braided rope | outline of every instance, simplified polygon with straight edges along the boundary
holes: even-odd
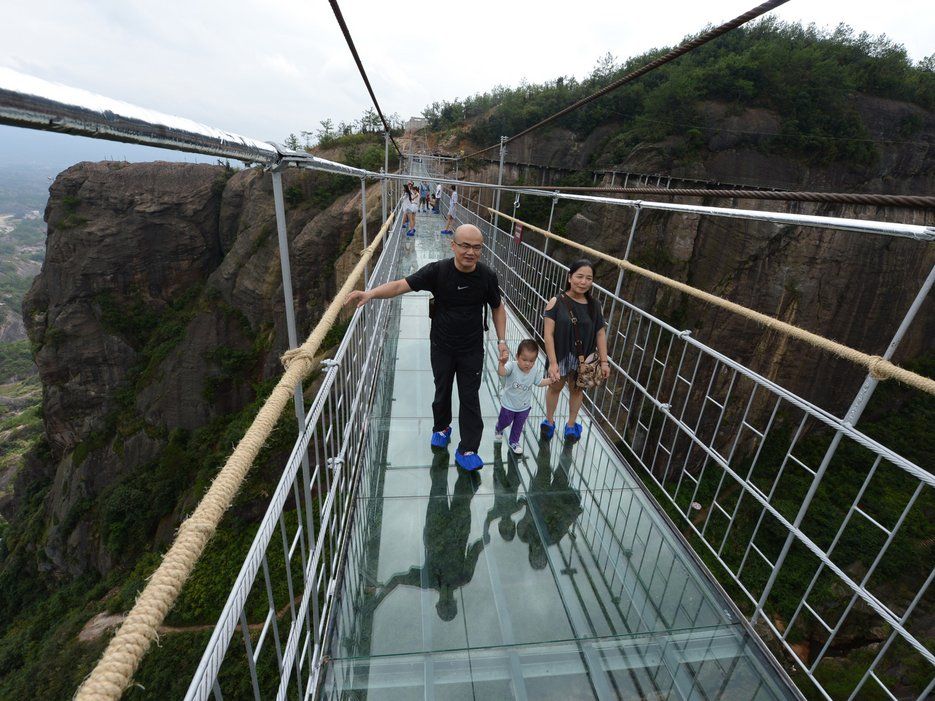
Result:
[[[216,529],[225,511],[229,508],[254,460],[275,426],[284,409],[293,400],[294,388],[310,374],[315,356],[326,334],[337,319],[348,295],[355,287],[393,220],[392,213],[370,244],[306,341],[298,348],[287,351],[282,358],[286,370],[243,437],[192,514],[179,528],[175,540],[91,673],[76,692],[75,701],[112,701],[119,699],[129,684],[149,646],[157,637],[157,631]]]
[[[813,345],[866,368],[871,375],[878,380],[892,379],[935,396],[935,380],[925,377],[904,369],[879,356],[867,354],[788,323],[769,316],[641,267],[535,226],[489,207],[484,207],[490,213],[519,224],[546,237],[581,251],[596,259],[602,260],[694,297],[710,304],[727,310],[765,326],[769,329]]]

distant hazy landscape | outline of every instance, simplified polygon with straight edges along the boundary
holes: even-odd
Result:
[[[26,452],[41,433],[40,403],[41,387],[21,318],[22,299],[43,262],[46,227],[42,215],[48,195],[48,187],[59,168],[47,166],[0,163],[0,501],[4,498]]]
[[[10,127],[0,127],[0,505],[10,497],[14,478],[23,463],[24,455],[32,448],[42,431],[41,404],[41,386],[30,343],[26,337],[21,308],[23,297],[41,268],[45,253],[46,225],[43,217],[51,183],[60,172],[79,161],[119,160],[138,161],[155,160],[214,161],[203,157],[146,147],[112,143],[60,134],[34,132]],[[0,516],[0,542],[8,525]]]
[[[71,165],[83,161],[119,160],[131,162],[159,160],[214,163],[216,159],[150,147],[99,141],[87,138],[0,126],[0,385],[4,382],[8,370],[6,361],[12,350],[4,344],[25,339],[20,307],[23,296],[41,267],[45,251],[46,228],[43,215],[48,198],[48,188],[57,175]]]
[[[46,229],[42,214],[48,195],[48,186],[58,169],[49,166],[0,164],[0,344],[26,338],[20,316],[20,306],[22,299],[34,276],[39,272],[44,254],[44,242]]]

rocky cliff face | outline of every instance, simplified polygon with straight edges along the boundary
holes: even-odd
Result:
[[[44,502],[46,527],[39,563],[56,573],[107,572],[118,554],[105,546],[96,500],[115,483],[158,462],[175,431],[191,432],[236,411],[255,398],[255,385],[277,374],[278,357],[287,346],[278,248],[270,176],[258,170],[230,171],[218,166],[159,163],[137,164],[81,163],[62,173],[52,186],[46,216],[48,231],[46,260],[23,304],[28,336],[38,348],[36,359],[43,385],[43,413],[50,457],[34,456],[19,477],[13,500],[4,510],[14,519],[30,484],[44,479],[52,482]],[[283,179],[292,203],[287,210],[296,309],[300,336],[307,334],[336,288],[334,262],[350,244],[359,220],[360,195],[355,187],[323,209],[312,197],[322,175],[291,171]],[[373,188],[369,211],[377,226],[379,188]],[[179,514],[172,512],[159,530],[170,534]]]
[[[662,173],[679,178],[770,187],[781,189],[928,195],[935,190],[935,114],[914,104],[857,93],[851,99],[854,110],[860,114],[877,156],[861,166],[845,163],[810,163],[781,155],[770,142],[782,129],[782,115],[771,110],[751,107],[738,112],[735,107],[711,101],[698,104],[700,126],[693,130],[685,126],[686,136],[672,136],[659,143],[641,143],[623,156],[608,149],[613,137],[627,126],[608,121],[583,138],[564,128],[545,128],[508,145],[507,160],[570,169],[611,169],[650,174]],[[462,147],[468,154],[482,145],[461,145],[451,136],[439,146],[455,152]],[[514,178],[524,174],[528,182],[538,182],[517,169],[507,173]],[[487,167],[496,181],[496,165]],[[497,152],[493,149],[485,157],[497,159]]]
[[[931,244],[881,235],[835,231],[658,212],[642,212],[630,258],[642,266],[871,354],[882,355],[935,261],[935,248]],[[852,364],[722,311],[631,274],[625,275],[621,294],[640,308],[650,310],[680,328],[689,329],[700,340],[833,413],[846,411],[866,373]],[[623,258],[633,213],[620,207],[587,207],[567,223],[570,237]],[[805,213],[935,225],[935,212],[883,211],[873,208],[798,205],[792,209]],[[926,302],[901,344],[893,361],[904,363],[932,351],[931,339],[935,337],[935,305]],[[617,270],[599,264],[597,276],[610,290],[616,286]],[[703,204],[765,208],[761,202],[708,200]]]
[[[138,340],[147,330],[124,323],[134,314],[157,317],[175,300],[204,280],[219,264],[222,257],[218,227],[220,196],[211,190],[216,173],[214,168],[192,165],[168,168],[165,164],[149,164],[143,167],[106,164],[81,164],[64,172],[53,184],[45,216],[49,226],[46,263],[23,303],[30,338],[40,346],[36,357],[45,389],[44,409],[49,440],[58,452],[70,451],[93,430],[103,428],[101,420],[113,407],[114,392],[138,359]]]
[[[935,260],[935,245],[888,236],[739,222],[732,219],[643,211],[630,256],[638,264],[872,354],[883,353]],[[572,169],[609,168],[733,183],[749,182],[803,190],[927,194],[935,191],[935,114],[908,103],[860,95],[852,99],[872,137],[880,141],[874,164],[860,167],[841,164],[813,165],[761,152],[757,134],[776,133],[781,123],[779,115],[760,108],[731,113],[722,105],[710,102],[700,106],[707,122],[718,127],[695,159],[673,159],[679,141],[639,145],[620,163],[601,150],[618,128],[604,124],[582,140],[560,128],[539,131],[508,146],[508,159]],[[629,301],[694,332],[701,340],[827,409],[844,411],[865,375],[851,364],[763,330],[759,327],[628,274],[621,290]],[[935,210],[772,202],[718,198],[668,198],[653,195],[654,200],[919,224],[935,226]],[[622,258],[633,217],[631,209],[601,205],[569,205],[575,215],[561,219],[570,238]],[[935,331],[935,307],[928,300],[900,346],[895,362],[905,362],[931,351]],[[542,183],[543,173],[524,167],[507,167],[503,182]],[[488,163],[466,174],[468,179],[496,182],[497,165]],[[598,280],[614,290],[617,270],[599,264]],[[915,124],[911,136],[899,136],[897,126]],[[579,257],[575,252],[554,249],[567,260]],[[546,183],[562,174],[547,170]]]

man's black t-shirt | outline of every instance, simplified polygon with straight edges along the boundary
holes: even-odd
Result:
[[[453,257],[428,264],[405,278],[412,291],[429,291],[435,296],[435,308],[430,337],[432,342],[445,350],[453,352],[480,349],[483,343],[483,305],[488,304],[493,308],[500,307],[501,299],[496,273],[479,261],[472,272],[467,273],[457,270]]]

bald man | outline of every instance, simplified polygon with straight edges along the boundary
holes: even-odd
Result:
[[[412,291],[428,290],[434,295],[430,338],[432,367],[435,385],[433,408],[434,423],[431,444],[433,448],[445,449],[450,441],[452,412],[451,401],[453,383],[457,377],[460,404],[459,417],[460,441],[455,457],[456,463],[465,470],[476,470],[484,465],[477,453],[483,432],[479,393],[483,363],[484,307],[489,304],[498,340],[498,353],[506,361],[508,354],[505,339],[506,312],[502,302],[496,273],[480,261],[483,249],[483,235],[477,227],[465,223],[455,230],[451,242],[453,257],[430,263],[406,278],[389,282],[367,291],[354,291],[348,297],[347,303],[356,302],[358,308],[373,299],[386,299]]]

